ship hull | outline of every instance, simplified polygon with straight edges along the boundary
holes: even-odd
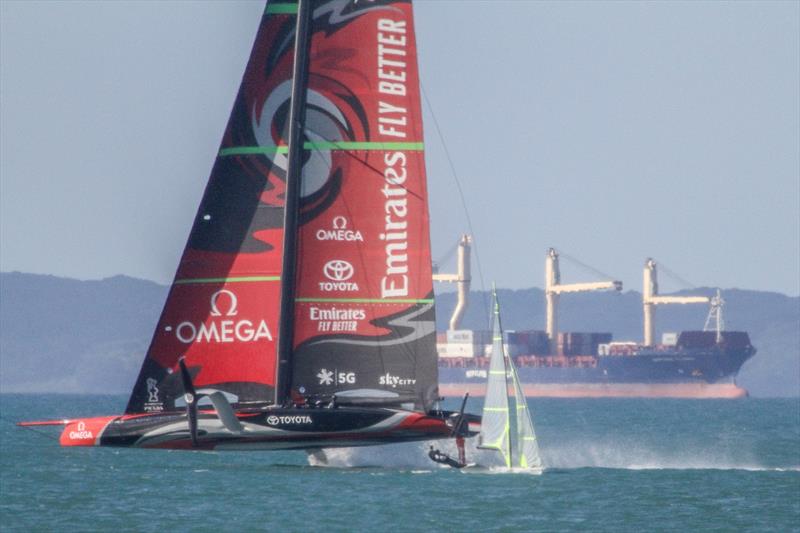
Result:
[[[733,383],[710,384],[706,383],[618,383],[614,384],[588,383],[564,383],[560,384],[528,383],[522,386],[525,397],[572,398],[673,398],[696,399],[734,399],[747,397],[749,392]],[[468,393],[475,398],[485,396],[485,384],[469,383],[445,383],[440,385],[440,393],[446,397],[458,397]]]
[[[525,395],[529,397],[629,397],[678,398],[739,398],[747,396],[747,390],[735,384],[734,378],[740,367],[754,352],[754,349],[685,349],[674,351],[659,349],[642,349],[631,355],[559,357],[517,357],[519,374]],[[441,359],[439,366],[440,393],[445,396],[461,396],[468,392],[473,396],[482,396],[489,371],[480,357],[458,361]]]

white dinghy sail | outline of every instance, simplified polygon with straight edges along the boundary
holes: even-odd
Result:
[[[513,361],[504,349],[502,328],[500,318],[499,303],[495,289],[493,287],[493,341],[488,380],[478,448],[499,452],[507,468],[541,471],[543,467],[531,416]],[[513,402],[509,394],[509,388],[513,397]]]

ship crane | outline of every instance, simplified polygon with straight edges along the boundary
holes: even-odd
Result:
[[[657,268],[657,263],[651,258],[647,258],[644,268],[643,297],[644,333],[644,345],[649,346],[654,346],[655,328],[655,310],[657,305],[674,304],[710,303],[710,298],[702,296],[658,296]]]
[[[467,306],[471,280],[470,265],[470,250],[472,239],[470,235],[465,234],[461,236],[458,244],[457,267],[457,274],[433,274],[433,281],[443,282],[456,283],[457,289],[457,303],[450,320],[448,330],[457,330]]]
[[[545,294],[547,307],[546,312],[546,332],[552,345],[556,341],[558,330],[558,317],[557,312],[560,294],[603,290],[611,290],[622,291],[622,281],[608,281],[566,284],[562,284],[560,279],[559,254],[554,248],[550,248],[547,253],[545,269]]]

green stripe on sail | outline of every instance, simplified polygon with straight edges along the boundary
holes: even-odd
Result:
[[[282,153],[288,154],[288,146],[243,146],[239,147],[229,147],[220,149],[219,154],[220,157],[236,155],[258,155]]]
[[[396,150],[421,151],[425,148],[422,142],[358,142],[323,141],[319,142],[304,142],[304,149],[321,150]]]
[[[296,3],[269,3],[266,8],[266,14],[296,14],[298,10],[298,7]]]
[[[503,407],[484,407],[483,411],[502,412],[507,412],[508,410],[507,408]]]
[[[397,303],[404,304],[408,303],[415,304],[426,304],[433,303],[434,299],[380,299],[358,298],[296,298],[295,301],[302,303],[385,303],[392,304]]]
[[[333,141],[325,141],[313,142],[309,141],[304,143],[304,149],[309,150],[323,151],[330,150],[339,150],[386,151],[390,150],[421,151],[424,149],[424,143],[420,142],[355,142]],[[279,146],[242,146],[221,148],[218,155],[221,157],[239,155],[259,155],[283,153],[288,153],[288,146],[283,145]]]
[[[491,370],[490,369],[489,374],[497,375],[501,375],[505,376],[507,371]]]
[[[280,276],[249,276],[245,277],[215,278],[190,278],[175,280],[173,284],[176,285],[213,283],[225,283],[248,282],[273,281],[280,281]]]

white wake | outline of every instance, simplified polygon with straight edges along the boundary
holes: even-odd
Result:
[[[541,454],[545,469],[566,470],[584,468],[601,468],[635,470],[724,470],[800,472],[800,465],[774,466],[766,465],[748,450],[693,446],[679,447],[670,450],[660,449],[652,443],[638,443],[625,440],[606,439],[586,441],[569,441],[541,447]],[[351,448],[325,449],[326,463],[317,457],[309,456],[308,461],[311,466],[338,468],[382,468],[408,470],[413,473],[427,473],[451,469],[447,466],[435,463],[428,458],[429,447],[433,446],[453,457],[458,456],[453,439]],[[467,462],[473,465],[463,471],[469,473],[517,473],[504,467],[499,455],[491,451],[476,449],[476,439],[468,439],[466,452]]]
[[[738,448],[729,448],[710,446],[706,447],[690,444],[669,449],[661,448],[653,443],[640,443],[623,440],[606,439],[598,441],[568,441],[556,446],[545,447],[541,450],[543,461],[548,468],[568,469],[585,468],[604,468],[638,470],[674,469],[679,470],[735,470],[758,471],[800,471],[800,465],[778,467],[766,465],[750,450]]]

